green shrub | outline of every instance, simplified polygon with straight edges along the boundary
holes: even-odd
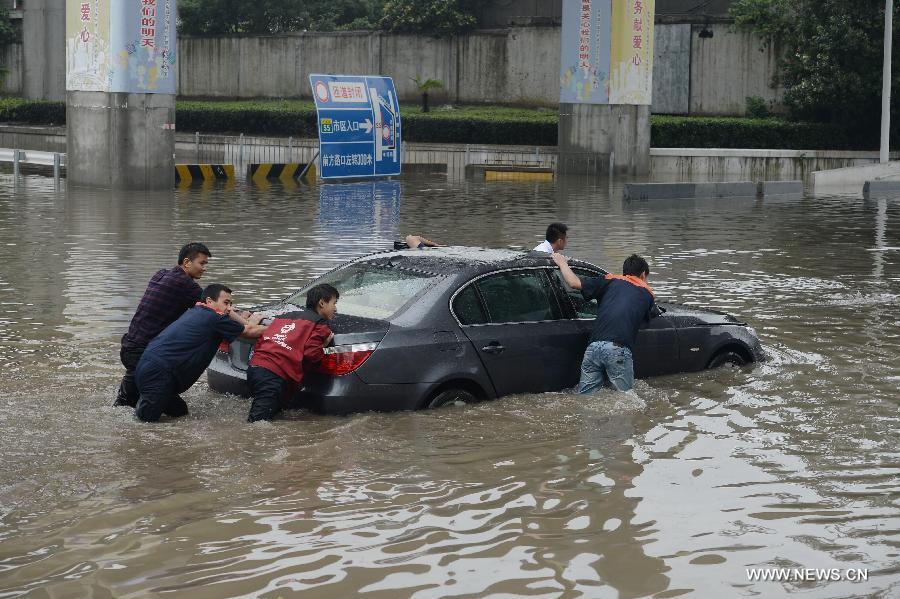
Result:
[[[777,149],[818,150],[877,150],[878,140],[857,131],[830,124],[791,121],[778,118],[754,119],[731,117],[681,117],[657,115],[651,117],[651,146],[659,147]],[[404,140],[414,142],[556,146],[558,115],[555,111],[497,107],[467,106],[449,110],[437,109],[424,114],[418,105],[404,105],[401,109]],[[316,112],[312,101],[181,101],[177,103],[176,122],[180,132],[223,133],[309,138],[318,137]],[[27,100],[20,98],[0,98],[0,122],[65,125],[65,103]]]
[[[27,100],[22,98],[9,97],[0,99],[0,121],[36,124],[57,125],[64,125],[66,120],[66,107],[64,102]]]
[[[767,118],[771,116],[769,109],[764,99],[759,96],[750,96],[746,98],[746,117],[751,118]]]
[[[401,111],[404,140],[413,142],[530,145],[547,145],[552,146],[557,144],[557,114],[551,113],[549,118],[528,118],[506,115],[492,115],[487,111],[443,111],[423,113],[419,110],[408,109]]]
[[[313,103],[284,101],[278,102],[209,102],[185,101],[177,103],[176,114],[176,125],[179,131],[209,133],[241,133],[273,136],[318,137],[316,113]]]
[[[652,116],[651,145],[655,147],[775,149],[816,150],[849,150],[872,149],[872,143],[859,134],[836,125],[790,121],[776,118],[762,119],[751,119],[731,117],[712,118]]]

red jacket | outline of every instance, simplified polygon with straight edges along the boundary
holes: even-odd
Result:
[[[324,345],[331,333],[326,320],[313,311],[289,313],[275,319],[265,330],[254,346],[250,365],[264,368],[283,378],[299,386],[302,381],[304,365],[318,364],[322,359]]]

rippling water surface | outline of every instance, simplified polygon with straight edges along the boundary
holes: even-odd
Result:
[[[476,183],[417,177],[387,187],[202,188],[155,194],[56,189],[48,179],[0,177],[0,597],[350,597],[734,597],[900,597],[900,393],[900,200],[868,202],[854,197],[809,197],[791,200],[622,203],[620,185],[572,179],[551,184]],[[553,219],[571,224],[568,253],[617,270],[624,257],[635,251],[650,258],[653,284],[662,299],[728,310],[756,327],[770,360],[753,368],[688,374],[639,381],[634,394],[514,396],[476,405],[421,412],[327,417],[297,411],[274,423],[245,424],[248,401],[211,392],[203,380],[186,394],[191,416],[150,426],[136,423],[127,409],[110,407],[122,372],[117,343],[151,274],[174,263],[179,246],[192,239],[206,242],[214,253],[204,283],[226,282],[244,306],[274,300],[348,258],[385,248],[409,231],[454,244],[532,247]],[[748,569],[775,567],[837,569],[827,580],[750,581]]]

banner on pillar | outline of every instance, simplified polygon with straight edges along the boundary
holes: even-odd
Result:
[[[561,46],[560,103],[616,104],[651,105],[655,0],[563,0],[563,13]]]
[[[67,90],[175,94],[176,90],[176,0],[67,0]]]
[[[66,13],[66,89],[76,91],[109,91],[109,62],[110,58],[109,35],[109,7],[108,0],[83,0],[79,1],[67,0]]]

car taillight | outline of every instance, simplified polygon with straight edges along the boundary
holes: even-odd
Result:
[[[218,348],[218,352],[224,353],[228,354],[230,351],[230,343],[227,341],[223,341],[219,344]]]
[[[330,347],[324,349],[324,355],[318,369],[322,373],[334,376],[341,376],[354,371],[360,367],[376,349],[378,343],[362,343],[360,344],[343,345]]]

